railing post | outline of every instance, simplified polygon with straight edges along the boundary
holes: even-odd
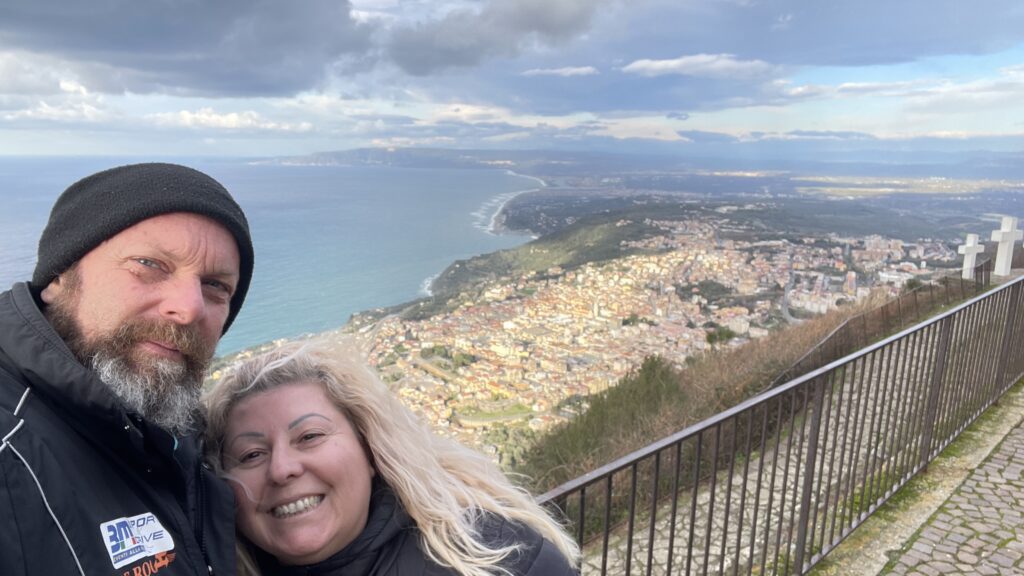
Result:
[[[807,443],[807,453],[806,466],[804,472],[796,546],[796,554],[794,564],[795,571],[799,574],[803,573],[804,558],[810,518],[815,469],[819,442],[819,433],[823,409],[824,387],[827,377],[818,377],[815,381],[812,389],[815,395],[814,402],[814,411],[812,415],[810,434]]]
[[[1003,333],[1003,340],[996,372],[998,378],[999,390],[1001,392],[1004,386],[1009,385],[1006,381],[1006,371],[1011,350],[1012,331],[1014,324],[1017,320],[1018,302],[1021,296],[1021,283],[1017,282],[1010,288],[1008,312]]]
[[[938,401],[945,373],[947,354],[949,348],[952,330],[953,316],[947,316],[940,321],[940,334],[937,353],[922,427],[922,441],[919,451],[919,462],[923,469],[927,469],[929,452],[933,437]]]

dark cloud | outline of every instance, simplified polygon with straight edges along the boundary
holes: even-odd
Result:
[[[389,54],[402,69],[413,75],[425,75],[444,69],[476,66],[491,58],[516,56],[527,45],[559,45],[587,31],[595,13],[615,0],[490,0],[478,10],[461,9],[451,12],[442,19],[393,29],[388,48]]]
[[[98,0],[86,3],[75,0],[35,0],[31,2],[6,2],[0,5],[0,50],[17,50],[66,61],[85,87],[97,91],[146,93],[156,91],[181,94],[228,95],[286,95],[314,87],[322,81],[327,69],[347,57],[359,57],[369,50],[371,29],[353,20],[348,0],[303,0],[297,3],[274,0],[165,0],[157,2],[130,0]]]

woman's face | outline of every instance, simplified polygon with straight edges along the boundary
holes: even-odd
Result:
[[[328,399],[321,384],[313,381],[299,381],[248,397],[237,404],[229,414],[222,459],[235,494],[237,527],[244,536],[285,564],[307,565],[320,561],[339,551],[361,532],[367,520],[373,470],[351,423]]]

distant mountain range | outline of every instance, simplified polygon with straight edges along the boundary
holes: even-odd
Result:
[[[259,162],[286,165],[316,165],[383,166],[433,168],[502,168],[533,175],[559,176],[640,171],[737,170],[778,171],[814,175],[876,176],[897,177],[939,177],[969,179],[1024,180],[1024,151],[962,150],[947,150],[940,147],[905,147],[896,142],[872,140],[855,147],[849,142],[818,142],[812,146],[804,142],[776,141],[770,149],[764,140],[751,144],[708,142],[697,148],[670,153],[666,150],[653,151],[649,154],[600,151],[412,148],[363,148],[266,159]]]

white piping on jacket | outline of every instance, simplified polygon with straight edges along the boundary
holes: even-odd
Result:
[[[60,523],[56,515],[53,511],[47,499],[44,491],[36,475],[27,461],[18,451],[15,447],[5,440],[6,445],[10,446],[13,452],[21,461],[29,472],[35,483],[46,508],[48,512],[58,528],[67,546],[73,557],[78,568],[80,576],[86,576],[78,557],[63,527]]]
[[[26,388],[20,400],[13,413],[14,417],[19,417],[22,409],[30,393],[31,388],[26,387]]]

